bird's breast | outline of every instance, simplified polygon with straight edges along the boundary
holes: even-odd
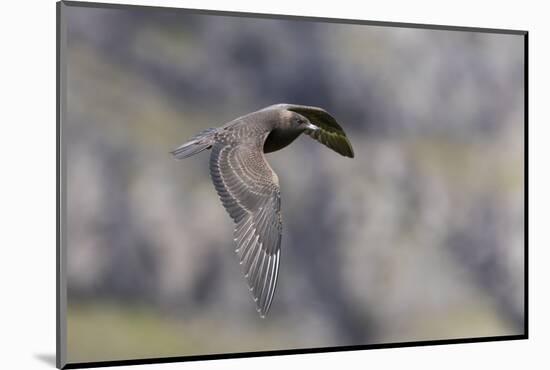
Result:
[[[281,149],[287,146],[295,140],[302,132],[301,130],[294,130],[284,129],[286,130],[278,129],[273,129],[270,133],[266,139],[264,146],[264,153],[270,153]]]

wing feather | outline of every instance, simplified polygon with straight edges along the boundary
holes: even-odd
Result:
[[[280,249],[282,230],[282,225],[280,209],[280,192],[276,176],[267,162],[263,154],[263,145],[259,143],[226,143],[216,143],[212,148],[210,163],[210,169],[212,180],[222,203],[235,222],[234,239],[237,245],[235,250],[260,315],[264,318],[271,306],[277,281],[280,258]]]
[[[352,146],[343,129],[337,122],[334,117],[322,108],[288,104],[284,106],[287,110],[295,112],[305,117],[314,125],[321,129],[315,131],[311,130],[307,130],[304,132],[311,137],[342,155],[352,158],[354,157],[354,152]]]

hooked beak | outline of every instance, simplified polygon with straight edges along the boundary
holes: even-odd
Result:
[[[320,129],[319,127],[312,124],[308,122],[306,125],[306,129],[314,131],[316,131]]]

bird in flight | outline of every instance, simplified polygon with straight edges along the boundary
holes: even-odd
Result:
[[[264,318],[271,306],[277,282],[279,268],[282,227],[280,188],[277,176],[268,163],[264,154],[280,150],[294,141],[300,134],[304,133],[342,155],[353,159],[354,154],[351,144],[342,128],[326,110],[316,107],[287,104],[276,104],[248,114],[229,122],[218,128],[209,128],[197,134],[188,141],[171,152],[178,159],[186,158],[208,149],[212,150],[209,164],[212,181],[224,207],[235,223],[234,240],[237,246],[236,252],[260,316]]]

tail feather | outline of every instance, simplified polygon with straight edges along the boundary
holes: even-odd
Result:
[[[175,158],[179,159],[183,159],[191,156],[210,148],[214,143],[214,134],[216,130],[215,128],[210,128],[201,132],[194,136],[187,142],[177,148],[171,152]]]

